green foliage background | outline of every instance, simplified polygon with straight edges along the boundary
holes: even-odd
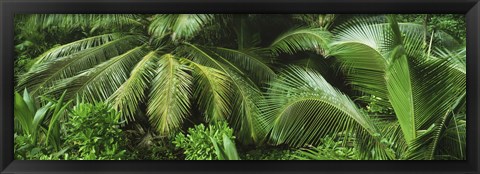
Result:
[[[15,16],[15,159],[68,160],[123,160],[130,159],[153,160],[347,160],[465,160],[467,155],[465,148],[466,102],[465,78],[466,68],[466,31],[465,16],[456,14],[355,15],[351,14],[236,14],[23,14]]]

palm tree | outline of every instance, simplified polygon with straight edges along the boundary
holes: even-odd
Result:
[[[246,15],[177,14],[162,14],[158,15],[33,15],[28,19],[31,26],[44,27],[55,26],[67,28],[81,27],[98,31],[116,31],[112,33],[105,32],[52,48],[35,59],[35,63],[29,71],[20,77],[18,88],[26,88],[33,94],[47,94],[56,96],[66,91],[66,98],[83,97],[88,101],[106,100],[122,113],[123,118],[128,121],[134,121],[142,109],[141,105],[146,105],[145,111],[152,125],[161,135],[170,135],[179,130],[192,113],[190,108],[198,106],[205,121],[210,122],[229,120],[236,132],[237,136],[247,143],[261,140],[258,117],[260,113],[257,102],[263,99],[259,86],[266,83],[276,75],[269,65],[272,56],[284,52],[312,49],[319,49],[318,45],[323,45],[327,43],[324,36],[330,34],[326,31],[310,28],[295,28],[282,35],[271,44],[272,48],[259,48],[259,37],[252,30],[252,16]],[[231,47],[219,47],[214,44],[229,45],[223,40],[235,40]],[[217,32],[222,28],[228,31],[232,30],[234,34]],[[210,38],[223,37],[224,39],[213,43]],[[286,49],[285,44],[293,45]]]
[[[408,23],[398,24],[393,16],[388,16],[388,24],[378,20],[366,19],[354,20],[338,27],[333,32],[334,37],[329,49],[329,56],[339,61],[348,81],[354,89],[362,93],[379,97],[383,106],[393,108],[396,114],[386,118],[370,116],[360,110],[350,99],[327,83],[320,74],[310,69],[293,67],[281,74],[270,85],[266,98],[261,105],[264,129],[269,133],[269,139],[276,144],[288,144],[299,147],[309,144],[317,145],[320,137],[328,135],[348,137],[354,137],[363,159],[465,159],[465,51],[451,52],[436,48],[432,45],[424,48],[421,34],[422,26]]]

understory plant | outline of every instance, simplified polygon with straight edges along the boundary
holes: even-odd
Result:
[[[186,135],[182,133],[177,134],[173,142],[177,148],[182,149],[186,160],[216,160],[223,157],[217,155],[217,152],[215,148],[215,144],[223,146],[226,141],[232,141],[229,143],[233,144],[235,138],[233,135],[233,131],[226,122],[222,122],[211,125],[205,126],[204,124],[200,124],[188,129],[188,131]],[[231,148],[230,146],[226,149]]]
[[[113,109],[107,104],[101,102],[87,103],[79,102],[72,110],[69,116],[68,120],[65,124],[65,133],[63,137],[65,140],[64,148],[68,149],[65,155],[64,154],[65,159],[88,160],[117,160],[124,159],[126,150],[125,145],[125,137],[123,132],[120,128],[120,121],[119,123],[120,114]]]

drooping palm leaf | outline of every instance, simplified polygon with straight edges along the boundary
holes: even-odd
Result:
[[[313,137],[319,137],[344,131],[365,131],[373,135],[378,133],[375,127],[368,117],[362,114],[352,101],[346,96],[335,89],[326,82],[321,75],[313,71],[297,67],[292,67],[280,75],[271,85],[266,98],[262,104],[263,119],[270,124],[266,129],[271,131],[271,138],[275,144],[287,143],[297,147],[307,144],[314,144],[318,143],[319,139]]]
[[[130,74],[130,71],[138,61],[146,55],[145,47],[139,46],[124,53],[108,60],[75,76],[58,81],[53,89],[48,92],[57,95],[65,90],[67,90],[66,98],[72,99],[77,95],[84,97],[86,100],[91,101],[105,100],[111,96],[128,78]]]
[[[36,65],[45,61],[56,59],[79,52],[86,49],[102,45],[109,42],[120,38],[124,36],[126,34],[124,33],[108,33],[110,34],[106,34],[90,37],[76,41],[56,47],[52,48],[35,59],[34,61]]]
[[[158,64],[156,63],[159,57],[156,52],[152,51],[142,58],[135,66],[131,72],[129,77],[127,81],[120,86],[108,99],[109,103],[113,103],[113,107],[117,110],[122,111],[122,115],[125,120],[130,121],[134,121],[136,112],[138,110],[138,106],[141,102],[145,102],[146,100],[145,90],[149,87],[152,80],[155,76],[155,71],[157,68]]]
[[[330,45],[331,33],[323,29],[315,28],[296,28],[281,35],[269,46],[275,54],[284,53],[293,54],[300,51],[314,51],[325,56],[329,54],[326,51],[328,50],[328,43]]]
[[[158,62],[158,68],[156,71],[156,75],[152,82],[152,87],[148,104],[147,113],[152,124],[161,135],[168,135],[172,133],[182,126],[184,120],[190,113],[190,99],[192,95],[192,76],[186,71],[190,71],[189,67],[180,63],[172,54],[167,54],[162,56]]]
[[[232,96],[233,90],[231,85],[232,81],[227,74],[217,69],[205,66],[186,59],[182,60],[187,62],[194,71],[194,75],[195,83],[197,87],[194,91],[195,97],[199,100],[199,104],[202,110],[205,111],[204,114],[206,121],[210,121],[214,122],[227,120],[231,113],[232,107]]]
[[[127,35],[101,45],[83,50],[70,55],[66,55],[58,58],[53,58],[49,61],[42,62],[35,66],[26,73],[20,77],[19,84],[19,88],[26,88],[30,90],[32,94],[36,94],[40,90],[45,90],[52,86],[56,80],[67,78],[77,75],[81,71],[88,69],[111,58],[119,55],[123,52],[138,46],[142,41],[142,37],[137,35]]]
[[[225,57],[221,56],[224,54],[217,54],[214,49],[190,44],[188,44],[180,51],[188,53],[182,53],[187,57],[199,64],[214,68],[226,76],[231,86],[230,93],[234,96],[230,96],[229,102],[229,106],[234,108],[233,112],[229,111],[234,117],[231,117],[232,125],[236,132],[235,133],[240,137],[245,138],[244,143],[248,144],[254,141],[260,141],[259,134],[261,134],[257,127],[256,119],[259,112],[256,104],[259,100],[260,95],[258,87],[247,77],[246,78],[243,71],[233,63],[229,61],[228,55]],[[225,118],[229,116],[228,114]]]

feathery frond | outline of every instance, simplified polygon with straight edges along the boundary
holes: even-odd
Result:
[[[113,107],[117,110],[121,111],[123,116],[124,120],[130,121],[134,121],[136,112],[140,103],[146,101],[146,90],[149,86],[156,74],[155,71],[157,68],[157,62],[159,57],[155,51],[151,51],[138,62],[133,69],[130,74],[130,76],[127,81],[120,86],[107,100],[108,102],[113,104]]]
[[[53,89],[48,92],[57,95],[65,90],[67,90],[66,98],[71,99],[78,95],[84,97],[88,101],[106,100],[128,79],[131,68],[146,54],[145,50],[143,46],[139,46],[120,55],[112,58],[75,76],[58,81]]]
[[[152,82],[152,88],[149,96],[150,98],[148,104],[147,113],[152,124],[161,135],[170,135],[179,129],[182,125],[186,117],[190,114],[189,110],[191,106],[190,101],[192,94],[192,76],[188,73],[191,69],[187,66],[179,62],[176,57],[170,54],[164,54],[158,62],[158,68],[156,71],[156,76]]]
[[[275,54],[284,53],[293,54],[297,52],[304,51],[313,51],[322,55],[326,57],[328,54],[328,43],[330,45],[331,33],[323,29],[315,28],[297,28],[284,33],[284,34],[280,35],[270,46],[270,47]]]
[[[214,14],[161,14],[155,16],[153,21],[149,27],[149,33],[156,37],[161,38],[167,36],[165,35],[170,35],[172,41],[177,41],[181,39],[183,40],[187,40],[194,37],[197,33],[201,31],[202,28],[212,22],[214,18]]]
[[[105,61],[112,57],[118,56],[123,52],[141,44],[142,40],[142,36],[132,35],[127,35],[120,38],[101,45],[83,50],[70,55],[66,55],[62,57],[43,62],[36,65],[26,73],[20,77],[18,88],[27,88],[32,94],[36,94],[39,91],[46,91],[58,80],[72,77],[85,70],[93,67],[100,63]]]
[[[334,134],[346,131],[350,133],[355,130],[360,132],[365,131],[372,135],[379,133],[369,118],[362,114],[353,102],[346,96],[335,89],[326,82],[321,75],[313,71],[297,67],[293,67],[280,74],[278,78],[273,82],[261,107],[263,114],[262,119],[269,123],[266,129],[271,131],[270,137],[275,144],[287,143],[294,146],[302,146],[306,144],[317,144],[319,140],[318,138],[329,134]]]

